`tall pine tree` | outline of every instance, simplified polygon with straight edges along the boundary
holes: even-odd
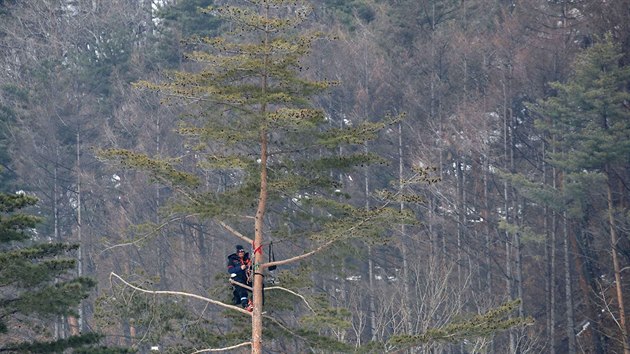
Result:
[[[269,267],[299,261],[339,241],[375,234],[387,221],[401,216],[395,208],[381,207],[370,210],[353,206],[341,198],[343,186],[331,176],[331,171],[348,171],[358,166],[383,161],[375,155],[363,153],[359,147],[366,141],[374,138],[388,122],[368,123],[341,128],[332,128],[322,110],[312,108],[309,99],[331,86],[333,82],[308,79],[308,71],[301,59],[308,54],[314,42],[325,37],[315,32],[301,34],[298,29],[311,11],[310,6],[303,1],[266,0],[245,2],[240,6],[228,6],[204,9],[207,14],[225,19],[230,25],[230,31],[224,37],[192,39],[198,49],[185,56],[192,61],[193,70],[170,73],[169,80],[161,83],[142,82],[137,85],[161,92],[167,101],[181,100],[187,103],[190,116],[178,129],[186,137],[189,150],[198,159],[196,167],[187,167],[182,160],[156,159],[126,150],[106,150],[101,155],[129,166],[150,172],[156,180],[169,184],[179,193],[171,205],[171,212],[193,214],[202,219],[214,219],[233,235],[237,241],[251,245],[253,266],[252,352],[262,353],[263,333],[263,273]],[[293,258],[269,262],[261,254],[272,234],[277,238],[287,237],[288,224],[305,251]],[[202,171],[229,171],[241,178],[220,193],[200,186]],[[336,154],[340,145],[346,145],[348,153],[341,157]],[[232,307],[236,310],[246,313],[242,308]]]
[[[169,185],[175,193],[166,210],[172,213],[218,222],[237,241],[251,245],[253,266],[253,312],[209,299],[205,300],[251,317],[251,341],[226,343],[231,347],[250,345],[253,353],[261,353],[264,345],[273,334],[262,329],[272,325],[308,342],[309,347],[330,350],[352,350],[348,346],[308,330],[309,324],[333,326],[343,321],[338,311],[309,307],[315,314],[297,324],[290,325],[264,315],[263,280],[267,268],[301,261],[337,243],[354,238],[368,239],[373,236],[382,236],[387,225],[398,225],[402,222],[413,222],[413,217],[397,207],[402,197],[396,193],[381,193],[383,204],[367,209],[361,205],[353,205],[346,198],[345,187],[334,176],[371,164],[385,163],[382,158],[364,151],[363,146],[389,124],[397,122],[401,117],[387,117],[382,121],[335,127],[324,112],[311,106],[311,98],[323,94],[334,82],[314,79],[304,59],[316,41],[328,38],[317,32],[305,33],[303,24],[312,9],[306,2],[293,0],[256,0],[235,3],[240,5],[204,9],[208,14],[226,20],[229,31],[222,37],[192,39],[198,49],[186,55],[191,70],[171,72],[165,82],[139,82],[138,86],[160,92],[168,103],[185,102],[187,114],[178,130],[186,139],[187,156],[169,159],[153,157],[127,150],[111,149],[100,152],[103,158],[149,173],[154,180]],[[262,253],[272,239],[289,240],[301,247],[300,253],[287,259],[267,260]],[[228,172],[232,179],[219,187],[210,185],[206,176],[217,171]],[[490,324],[485,320],[480,322],[498,330],[521,322],[520,320]],[[147,290],[128,284],[133,289],[153,294],[183,295],[179,292]],[[414,345],[437,335],[406,339],[404,345]],[[345,154],[339,156],[340,146]],[[264,326],[263,318],[270,319]]]
[[[623,205],[613,191],[617,183],[624,183],[621,171],[627,170],[630,153],[630,95],[627,90],[630,83],[630,67],[621,66],[622,51],[613,41],[610,35],[606,37],[577,57],[570,80],[566,84],[556,83],[552,85],[557,94],[531,107],[546,118],[540,120],[538,125],[550,136],[555,137],[553,142],[557,147],[557,152],[549,155],[549,162],[563,172],[563,187],[566,200],[584,200],[585,194],[596,200],[600,195],[606,200],[607,212],[600,216],[602,225],[607,225],[601,232],[609,237],[615,283],[619,329],[619,342],[622,343],[624,353],[630,354],[628,338],[620,260],[618,256],[619,245],[617,211],[619,207]],[[589,189],[589,185],[603,185],[602,189]]]

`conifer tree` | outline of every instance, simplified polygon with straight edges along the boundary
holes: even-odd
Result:
[[[254,0],[235,2],[241,6],[208,7],[204,11],[211,16],[217,16],[229,23],[229,32],[220,37],[191,39],[197,50],[186,54],[191,70],[170,72],[164,82],[139,82],[136,86],[160,92],[165,103],[185,102],[187,113],[179,128],[190,156],[168,159],[153,157],[124,149],[109,149],[99,152],[103,158],[120,165],[149,173],[155,181],[169,185],[176,193],[166,209],[170,213],[197,217],[201,220],[214,220],[237,239],[252,246],[253,276],[253,312],[196,295],[191,296],[251,316],[251,341],[230,345],[230,349],[251,344],[252,353],[261,353],[263,348],[263,277],[268,268],[302,261],[336,243],[355,238],[368,239],[372,236],[381,235],[387,226],[414,222],[413,216],[398,209],[393,201],[404,198],[396,193],[380,193],[382,204],[369,208],[351,204],[344,196],[344,187],[333,175],[367,165],[384,163],[383,159],[362,149],[365,142],[375,138],[381,129],[398,121],[402,117],[386,117],[380,122],[365,122],[340,128],[331,125],[324,111],[313,107],[309,101],[336,83],[326,80],[314,80],[303,59],[317,41],[329,39],[318,32],[304,32],[303,24],[312,8],[305,2],[293,0]],[[302,247],[301,255],[271,262],[263,257],[262,250],[268,245],[271,234],[275,239],[290,238]],[[225,188],[210,188],[201,182],[202,172],[226,171],[239,178]],[[335,319],[335,311],[313,309],[316,314],[302,323],[341,323],[343,319]],[[330,350],[351,351],[346,344],[319,336],[308,344]],[[271,319],[269,325],[278,326],[302,339],[313,333],[303,328],[289,330],[286,325]],[[113,274],[116,278],[135,290],[153,294],[184,295],[180,292],[147,290],[136,286]],[[338,156],[339,146],[344,146],[344,156]],[[414,179],[421,180],[423,175],[420,170]]]
[[[618,223],[615,216],[617,207],[613,193],[613,186],[620,177],[619,171],[627,168],[627,162],[630,155],[630,110],[628,106],[630,95],[627,90],[630,80],[630,68],[620,65],[623,54],[618,45],[613,42],[611,36],[607,36],[578,56],[573,66],[573,73],[567,83],[555,83],[551,86],[557,91],[556,95],[548,98],[530,107],[545,118],[538,121],[538,126],[550,136],[556,137],[553,142],[557,147],[557,152],[549,155],[549,162],[563,172],[563,196],[571,214],[583,212],[580,205],[586,203],[589,198],[596,199],[603,194],[606,201],[607,212],[601,223],[607,228],[601,232],[609,235],[615,282],[620,338],[625,353],[630,354],[630,349],[628,339],[620,261],[618,255],[619,239],[617,235]],[[602,190],[592,189],[596,185],[605,185]]]
[[[166,183],[182,193],[170,211],[198,215],[203,219],[214,219],[243,242],[252,245],[253,272],[252,352],[262,352],[263,273],[266,268],[298,261],[341,240],[374,234],[386,220],[400,216],[394,208],[381,207],[367,210],[339,200],[342,186],[330,176],[330,170],[348,170],[363,164],[382,162],[376,155],[362,153],[360,149],[339,158],[335,153],[339,145],[360,146],[366,141],[374,138],[387,122],[367,123],[339,129],[330,127],[323,111],[311,107],[309,99],[335,83],[308,79],[302,59],[308,53],[314,41],[325,38],[319,33],[300,34],[297,29],[308,16],[311,8],[303,1],[268,0],[243,2],[241,6],[228,6],[204,9],[208,14],[225,19],[230,23],[231,31],[223,37],[195,39],[198,50],[187,54],[187,59],[199,64],[196,70],[170,73],[169,81],[158,83],[142,82],[137,85],[161,92],[169,103],[178,98],[188,103],[192,119],[183,122],[178,131],[187,138],[187,144],[201,160],[195,170],[188,169],[177,161],[156,159],[126,150],[106,150],[101,155],[138,169],[149,171],[155,179]],[[266,263],[261,251],[270,233],[282,238],[283,228],[271,229],[264,224],[265,220],[273,220],[272,225],[291,225],[294,234],[300,234],[304,253],[293,258]],[[220,170],[237,171],[243,178],[223,193],[204,191],[199,184],[199,170]]]
[[[43,243],[32,240],[37,234],[34,228],[41,218],[23,212],[23,210],[36,204],[37,198],[23,194],[7,194],[1,193],[0,198],[0,352],[31,352],[36,353],[61,352],[68,348],[79,350],[90,348],[97,350],[93,345],[99,342],[100,335],[92,333],[59,340],[51,339],[51,333],[41,333],[42,322],[54,315],[76,315],[75,310],[80,301],[87,297],[90,290],[95,286],[93,279],[82,277],[77,278],[65,277],[76,268],[76,260],[68,256],[78,246],[59,243]],[[16,341],[15,338],[31,338],[26,341]]]

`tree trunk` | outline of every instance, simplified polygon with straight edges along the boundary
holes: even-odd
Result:
[[[374,274],[374,267],[372,258],[373,254],[372,246],[369,244],[367,245],[368,253],[368,275],[369,279],[368,283],[369,291],[368,297],[370,334],[371,341],[376,341],[376,320],[375,315]],[[366,211],[369,211],[370,206],[369,199],[369,167],[365,166],[364,182],[365,186],[364,192],[365,196],[365,205]],[[366,141],[364,145],[364,150],[367,155],[368,152],[368,146]]]
[[[566,316],[566,333],[568,341],[568,353],[571,354],[576,353],[575,331],[574,330],[575,325],[573,309],[572,279],[571,274],[571,257],[569,245],[569,241],[568,224],[567,213],[565,210],[563,217],[563,246],[564,256],[565,278],[565,294]]]
[[[262,317],[263,303],[262,299],[263,283],[263,278],[260,267],[262,260],[262,251],[264,219],[266,210],[267,194],[267,150],[268,138],[266,129],[262,129],[261,134],[261,174],[260,191],[257,209],[255,219],[253,253],[252,257],[254,277],[253,286],[253,305],[254,307],[252,315],[252,354],[262,354]],[[264,80],[263,90],[266,86],[266,77]],[[265,111],[264,104],[262,111]]]
[[[78,246],[77,253],[77,276],[79,277],[83,276],[83,255],[82,257],[83,250],[81,216],[81,180],[80,176],[81,172],[80,157],[80,128],[77,126],[76,139],[76,180],[77,184],[76,197],[76,215],[77,219],[76,221],[77,241]],[[82,301],[78,306],[77,310],[78,318],[74,316],[68,316],[67,320],[70,333],[73,336],[79,335],[84,329],[83,321],[84,313],[84,305]]]
[[[547,321],[546,325],[549,342],[549,354],[555,354],[555,294],[556,284],[555,279],[556,275],[555,264],[555,255],[556,251],[555,247],[556,239],[555,229],[556,225],[555,215],[555,211],[552,212],[551,219],[551,227],[549,224],[549,207],[546,205],[544,209],[544,228],[546,236],[545,253],[547,280],[546,278],[547,310]],[[543,142],[542,152],[543,158],[542,168],[543,174],[543,184],[547,184],[547,163],[545,162],[546,156],[546,146]],[[552,168],[552,186],[555,191],[556,187],[555,176],[555,168]]]
[[[611,181],[610,174],[607,167],[607,172],[608,176],[607,181],[608,218],[610,231],[612,258],[615,276],[615,284],[618,308],[619,312],[619,324],[621,332],[621,341],[623,346],[624,354],[630,354],[630,349],[627,330],[622,286],[621,269],[617,252],[617,244],[618,240],[615,223]]]
[[[268,132],[266,127],[263,123],[260,133],[260,188],[258,204],[255,217],[253,253],[252,258],[254,279],[253,284],[253,292],[252,333],[252,338],[251,345],[253,354],[262,354],[262,333],[263,325],[262,321],[263,303],[263,278],[261,265],[262,260],[262,247],[264,236],[263,232],[267,198],[268,194],[267,186],[268,180],[267,162],[268,154]],[[266,95],[268,74],[264,71],[261,80],[261,86],[262,96]],[[264,43],[265,47],[269,46],[269,38],[267,25],[266,24]],[[267,109],[266,103],[262,103],[260,111],[261,117],[264,117]],[[269,54],[265,54],[263,65],[266,71],[269,59]],[[269,17],[269,6],[268,2],[265,6],[265,17]]]
[[[403,266],[403,287],[404,295],[403,300],[405,309],[410,309],[411,303],[409,284],[410,278],[408,266],[408,259],[406,237],[406,231],[405,224],[401,223],[400,227],[401,233],[400,239],[401,243],[400,247]],[[398,137],[399,171],[399,193],[402,195],[404,187],[403,165],[402,127],[402,123],[398,122]],[[410,315],[408,311],[404,311],[403,313],[406,329],[405,334],[412,334],[413,326]],[[399,206],[402,215],[405,208],[405,205],[402,197]],[[431,227],[429,221],[429,228]]]
[[[487,156],[483,156],[483,194],[484,200],[483,217],[485,237],[486,277],[486,283],[487,295],[489,299],[492,298],[493,290],[493,281],[491,267],[493,262],[492,257],[493,257],[492,250],[492,242],[490,234],[490,222],[489,218],[490,214],[489,197],[489,186],[488,182],[489,178],[488,174],[490,169],[489,164],[489,159]],[[494,352],[494,338],[490,336],[489,341],[488,350],[490,353]]]
[[[504,134],[503,138],[504,148],[504,169],[507,171],[510,167],[510,150],[508,147],[509,136],[511,123],[509,115],[508,98],[508,85],[506,82],[506,76],[502,82],[503,96],[503,116]],[[507,228],[504,234],[505,240],[505,255],[506,277],[506,294],[509,299],[512,299],[513,295],[512,256],[512,247],[509,232]],[[505,219],[506,224],[510,222],[510,215],[509,210],[510,204],[508,184],[507,180],[504,180],[503,185],[503,203]],[[516,338],[513,330],[509,330],[509,347],[510,353],[516,353]]]
[[[81,174],[81,167],[80,150],[81,146],[80,133],[80,127],[77,127],[76,140],[76,145],[77,177],[77,236],[78,240],[77,240],[79,247],[77,251],[77,273],[78,277],[83,277],[83,257],[84,245],[82,231],[82,216],[81,211],[82,205]],[[84,303],[80,302],[78,310],[78,326],[79,334],[84,332]]]
[[[55,155],[56,160],[53,169],[53,190],[52,205],[54,228],[54,242],[62,242],[61,237],[59,230],[59,220],[58,197],[58,177],[59,155],[59,150],[57,146],[55,149],[56,157]],[[63,329],[64,318],[63,314],[55,317],[54,332],[54,339],[61,339],[65,337]],[[59,279],[55,278],[55,283],[57,283]]]

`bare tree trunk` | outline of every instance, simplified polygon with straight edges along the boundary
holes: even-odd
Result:
[[[82,216],[81,211],[82,207],[81,172],[81,160],[80,156],[81,146],[80,126],[77,127],[76,140],[77,177],[77,234],[79,247],[77,253],[77,276],[82,278],[84,265],[83,258],[84,245],[82,231]],[[78,326],[79,333],[83,333],[84,329],[84,303],[80,302],[78,312],[79,316],[78,321],[79,321]]]
[[[563,248],[564,256],[565,278],[565,294],[566,316],[567,323],[566,326],[566,333],[568,341],[568,353],[571,354],[576,353],[576,345],[574,327],[575,329],[575,323],[573,309],[572,279],[571,274],[571,266],[572,268],[569,241],[567,212],[564,211],[563,216]]]
[[[489,198],[489,184],[488,186],[489,159],[487,156],[483,156],[483,177],[484,209],[483,213],[485,234],[486,280],[487,298],[491,298],[493,294],[493,281],[491,269],[491,265],[493,264],[492,255],[492,243],[490,233],[490,224],[489,217],[490,213]],[[488,347],[490,353],[494,352],[494,339],[491,337]]]
[[[509,153],[508,144],[510,131],[509,131],[511,123],[509,120],[508,93],[508,85],[506,84],[505,79],[502,81],[503,91],[503,102],[504,134],[503,138],[504,148],[504,169],[509,171]],[[506,230],[504,234],[505,240],[505,254],[506,276],[506,293],[508,298],[512,298],[513,285],[512,264],[512,248],[509,231]],[[503,185],[503,204],[505,217],[505,221],[509,224],[510,220],[509,206],[510,207],[508,183],[505,179]],[[516,353],[516,338],[513,330],[509,330],[509,347],[510,353]]]
[[[550,353],[555,354],[556,350],[555,341],[556,334],[555,330],[556,318],[556,290],[557,286],[556,282],[557,272],[556,250],[557,236],[556,232],[557,226],[557,214],[554,210],[552,213],[550,249],[550,314],[549,313],[550,320],[550,334],[549,334],[551,343]]]
[[[372,246],[368,243],[367,247],[368,251],[368,275],[369,279],[368,283],[369,291],[368,297],[370,334],[372,342],[377,340],[376,332],[375,303],[375,296],[374,277],[373,252]],[[365,205],[366,211],[369,211],[370,206],[369,199],[369,167],[366,166],[364,172],[364,183],[365,187],[364,191],[365,197]],[[364,150],[367,155],[368,152],[368,146],[366,141],[364,144]]]
[[[463,191],[463,179],[462,162],[458,161],[455,165],[456,171],[457,207],[457,237],[456,241],[457,245],[457,249],[456,253],[457,259],[457,269],[458,289],[462,289],[463,284],[462,283],[463,276],[462,273],[462,239],[464,218]],[[457,294],[461,295],[461,291]]]
[[[613,204],[611,180],[610,174],[607,167],[607,173],[608,175],[607,182],[608,217],[610,230],[612,258],[615,275],[615,283],[617,302],[619,313],[619,324],[621,332],[621,341],[623,346],[624,354],[630,354],[630,348],[628,338],[624,303],[623,296],[621,272],[620,264],[618,259],[617,248],[618,239],[616,230],[614,214],[614,206]]]
[[[52,204],[54,227],[54,242],[62,242],[61,237],[59,230],[59,223],[58,192],[58,177],[59,155],[59,148],[55,147],[56,158],[53,170],[53,206]],[[60,315],[55,318],[54,333],[55,339],[60,339],[65,337],[65,334],[63,330],[64,316]],[[59,279],[55,278],[55,283],[57,283]]]
[[[544,211],[544,228],[546,236],[545,252],[546,268],[547,277],[545,283],[545,291],[547,295],[546,304],[547,311],[546,320],[546,330],[549,340],[549,354],[555,354],[555,290],[556,286],[555,279],[555,218],[555,212],[551,214],[552,221],[550,230],[549,221],[549,207],[545,204]],[[542,158],[543,184],[547,184],[547,165],[545,161],[546,157],[546,146],[543,141],[542,152]],[[555,167],[552,170],[552,186],[555,191]]]
[[[408,266],[408,259],[406,238],[406,231],[405,224],[401,223],[400,227],[401,233],[400,239],[401,243],[401,253],[403,265],[403,286],[404,296],[403,300],[404,302],[403,306],[407,309],[410,308],[411,304],[409,284],[410,278]],[[402,195],[404,187],[403,166],[404,166],[402,140],[402,123],[398,122],[398,137],[399,171],[399,193]],[[403,312],[406,329],[405,333],[412,334],[413,326],[410,315],[407,310]],[[404,211],[405,207],[402,197],[399,205],[401,213]]]
[[[80,153],[80,127],[77,127],[76,138],[76,177],[77,187],[76,194],[77,224],[76,228],[77,232],[77,241],[78,245],[77,254],[77,276],[79,277],[83,276],[83,250],[81,210],[81,176]],[[78,318],[74,316],[68,316],[68,325],[71,335],[76,336],[83,332],[84,328],[83,320],[84,314],[84,305],[82,301],[78,306],[77,312],[78,314]]]

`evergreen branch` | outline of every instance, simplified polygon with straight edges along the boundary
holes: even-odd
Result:
[[[50,353],[54,352],[56,353],[65,352],[71,348],[89,349],[85,347],[97,344],[100,339],[104,336],[96,333],[87,333],[85,334],[77,335],[62,339],[46,342],[35,341],[33,342],[28,342],[17,344],[10,344],[6,347],[0,348],[0,352],[27,353],[27,352],[36,353]]]
[[[132,284],[128,282],[118,275],[111,271],[110,276],[110,283],[113,276],[129,287],[133,289],[144,293],[158,295],[174,295],[190,297],[216,305],[222,307],[229,309],[235,310],[244,314],[251,316],[253,314],[246,310],[236,306],[226,304],[219,301],[208,298],[198,295],[190,293],[177,291],[171,291],[149,290],[143,289]]]
[[[168,86],[162,86],[143,81],[134,84],[134,87],[143,87],[151,90],[158,91],[168,98],[183,100],[191,104],[200,103],[198,102],[208,103],[216,105],[220,105],[249,114],[255,113],[252,110],[243,105],[225,100],[216,99],[217,96],[196,96],[189,94],[178,93],[172,88]]]
[[[251,342],[244,342],[239,344],[228,347],[212,349],[204,349],[193,352],[191,354],[203,353],[210,352],[215,352],[226,351],[246,346],[251,346]]]
[[[439,328],[430,328],[423,333],[411,335],[396,335],[391,337],[386,343],[393,348],[387,353],[399,353],[403,352],[407,349],[422,344],[437,342],[450,342],[467,338],[483,337],[491,335],[499,331],[503,331],[515,327],[522,327],[532,325],[534,321],[529,317],[509,317],[508,314],[514,310],[521,300],[520,299],[507,302],[496,308],[490,310],[485,313],[476,315],[469,319],[451,323]]]
[[[321,251],[326,248],[333,244],[339,238],[335,237],[309,252],[296,256],[282,260],[269,262],[268,263],[260,264],[260,268],[267,268],[273,266],[283,265],[295,262],[301,260]],[[377,208],[376,212],[372,213],[352,226],[339,233],[338,236],[349,233],[359,228],[366,223],[380,214],[377,212],[388,208],[392,201],[396,199],[396,197],[402,194],[402,190],[399,190],[392,194],[394,198],[385,201],[383,205]],[[420,173],[416,172],[410,179],[416,178]]]

